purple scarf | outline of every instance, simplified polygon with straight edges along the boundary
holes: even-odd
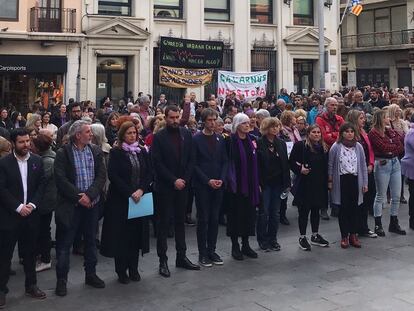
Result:
[[[242,141],[237,134],[233,134],[233,139],[236,139],[238,150],[240,157],[240,180],[241,184],[240,187],[241,193],[245,196],[249,198],[253,206],[257,206],[259,203],[259,186],[258,177],[257,156],[256,149],[249,135],[247,135],[247,139],[250,147],[253,153],[252,160],[253,158],[252,169],[252,182],[249,186],[248,177],[248,168],[247,157],[244,146]],[[238,192],[237,191],[237,185],[231,185],[234,193]],[[235,175],[233,180],[237,181],[236,177]]]
[[[139,146],[138,142],[134,142],[133,144],[128,144],[124,142],[122,144],[122,149],[127,152],[134,154],[138,154],[142,151],[141,150]]]

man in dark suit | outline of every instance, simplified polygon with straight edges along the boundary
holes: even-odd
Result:
[[[67,277],[69,270],[69,262],[70,250],[79,227],[85,239],[84,263],[85,269],[85,284],[98,288],[105,288],[105,283],[96,274],[97,254],[95,238],[99,219],[99,203],[102,191],[106,181],[106,173],[103,160],[103,154],[99,147],[91,145],[92,133],[90,124],[86,121],[78,120],[73,123],[68,132],[70,142],[58,150],[54,164],[54,171],[57,190],[57,206],[55,211],[56,225],[56,253],[57,257],[56,272],[57,278],[56,295],[64,297],[67,293]]]
[[[10,136],[13,147],[13,152],[0,160],[0,308],[4,307],[6,303],[5,297],[8,292],[7,284],[9,277],[12,256],[15,245],[18,239],[21,247],[24,270],[26,277],[25,281],[26,295],[38,299],[42,299],[46,298],[46,294],[37,287],[37,283],[35,267],[36,261],[36,241],[38,232],[39,220],[38,210],[41,208],[40,203],[43,194],[44,180],[42,163],[42,159],[38,156],[30,153],[30,139],[28,131],[23,128],[19,128],[12,131]]]
[[[152,157],[155,173],[155,190],[159,199],[156,207],[157,219],[157,252],[160,261],[159,272],[163,277],[169,277],[170,273],[167,263],[168,258],[166,254],[167,248],[167,242],[168,226],[171,215],[174,215],[176,249],[177,253],[176,262],[176,266],[186,269],[193,270],[200,270],[199,266],[192,263],[186,256],[185,229],[184,223],[186,212],[186,204],[188,197],[189,184],[193,170],[194,162],[192,151],[192,137],[189,131],[179,126],[180,122],[180,117],[179,108],[174,105],[166,106],[165,112],[167,127],[157,133],[154,137],[152,149]]]
[[[197,238],[199,253],[199,264],[205,267],[211,267],[213,264],[222,266],[223,262],[219,255],[215,252],[218,232],[219,215],[223,194],[223,183],[227,170],[227,155],[223,138],[219,135],[215,134],[216,121],[218,117],[217,111],[211,108],[206,108],[201,112],[201,117],[204,127],[203,131],[195,135],[193,139],[193,148],[195,163],[193,181],[195,193],[197,212]]]

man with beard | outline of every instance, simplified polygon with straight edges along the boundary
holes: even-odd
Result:
[[[381,109],[387,105],[387,103],[381,98],[381,94],[382,92],[378,89],[372,89],[370,92],[370,100],[368,101],[371,105],[373,107],[377,107]]]
[[[155,191],[158,198],[156,205],[157,223],[157,253],[159,257],[159,274],[165,277],[170,277],[170,272],[167,263],[168,258],[166,254],[167,250],[167,237],[170,218],[174,215],[175,234],[176,252],[176,267],[192,270],[200,270],[199,266],[192,263],[186,256],[185,229],[184,223],[185,219],[189,187],[194,165],[194,157],[192,151],[192,137],[190,132],[180,126],[180,115],[179,108],[174,105],[166,106],[165,112],[167,127],[155,134],[152,149],[152,157],[155,173]]]
[[[6,295],[8,291],[7,285],[9,277],[11,262],[15,245],[18,239],[21,249],[21,253],[23,260],[24,271],[26,276],[25,281],[25,291],[27,296],[38,299],[42,299],[46,298],[46,294],[37,287],[37,281],[35,268],[36,262],[36,241],[38,233],[39,221],[39,211],[44,185],[44,178],[42,164],[42,160],[39,156],[30,153],[30,139],[28,131],[24,128],[19,128],[12,131],[10,136],[13,148],[13,152],[0,160],[0,308],[4,307],[6,303]]]
[[[82,115],[81,105],[77,102],[74,102],[67,107],[70,113],[70,117],[71,119],[60,127],[57,133],[57,138],[56,143],[58,147],[62,147],[62,141],[64,137],[68,133],[69,129],[74,122],[81,119]]]

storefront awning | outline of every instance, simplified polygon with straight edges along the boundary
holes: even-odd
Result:
[[[67,56],[48,56],[26,55],[0,55],[0,74],[23,73],[67,73]]]

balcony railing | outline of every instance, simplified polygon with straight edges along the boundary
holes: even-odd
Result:
[[[55,32],[76,33],[76,9],[62,8],[36,7],[32,7],[30,10],[30,31],[35,32]]]
[[[352,48],[367,48],[379,46],[392,46],[408,44],[414,44],[414,29],[408,29],[408,30],[385,32],[379,32],[363,34],[354,35],[342,36],[341,40],[343,49]]]

